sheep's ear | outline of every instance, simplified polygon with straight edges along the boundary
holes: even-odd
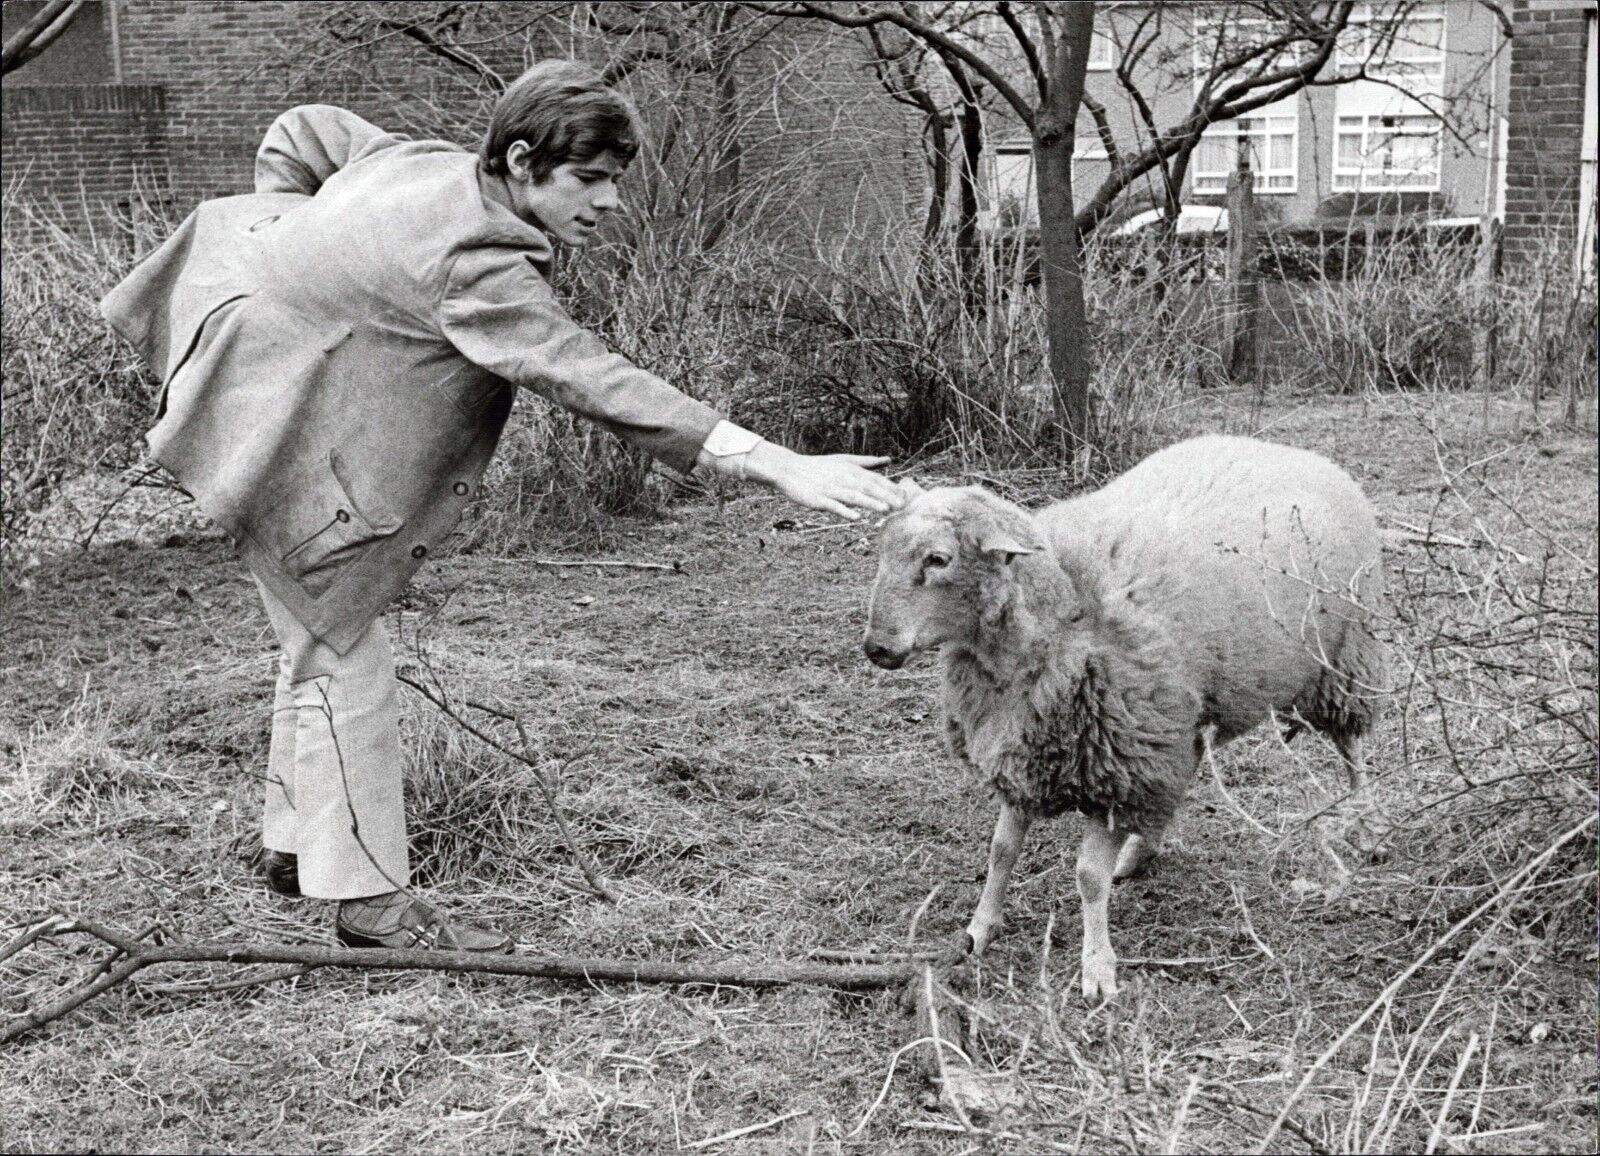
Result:
[[[899,480],[899,488],[909,500],[923,495],[927,492],[912,478],[908,476]]]
[[[994,526],[984,534],[979,543],[979,549],[988,556],[1000,555],[1004,563],[1009,564],[1018,556],[1033,554],[1042,548],[1040,544],[1031,540],[1026,541],[1010,531]]]

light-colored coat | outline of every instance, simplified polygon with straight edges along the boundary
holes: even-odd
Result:
[[[894,668],[917,649],[943,648],[945,726],[952,751],[992,787],[1002,801],[985,890],[968,932],[970,950],[981,951],[997,931],[1006,883],[1029,823],[1075,809],[1088,817],[1078,871],[1085,921],[1083,982],[1086,996],[1101,999],[1115,992],[1115,957],[1106,935],[1106,898],[1111,877],[1130,873],[1152,854],[1186,791],[1205,741],[1226,742],[1281,711],[1333,737],[1358,788],[1361,777],[1360,738],[1371,726],[1384,676],[1383,656],[1366,623],[1381,589],[1378,534],[1371,507],[1344,470],[1310,452],[1241,438],[1195,438],[1152,456],[1099,491],[1031,514],[976,487],[928,491],[886,523],[865,646],[874,663]]]
[[[157,422],[148,437],[151,452],[238,543],[250,567],[312,634],[343,652],[400,590],[460,517],[498,443],[518,386],[527,387],[607,427],[679,470],[688,471],[720,415],[618,356],[569,319],[547,284],[552,249],[543,234],[479,192],[476,156],[444,141],[408,141],[331,106],[302,106],[275,121],[257,157],[256,193],[205,202],[102,303],[109,324],[138,347],[162,383]]]

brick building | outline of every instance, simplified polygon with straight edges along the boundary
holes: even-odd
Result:
[[[99,0],[89,3],[59,41],[5,79],[0,127],[7,204],[30,201],[69,224],[91,220],[106,206],[153,199],[179,215],[204,198],[249,190],[255,149],[274,115],[296,103],[337,103],[386,127],[445,136],[472,147],[485,119],[488,90],[479,77],[444,66],[404,38],[391,36],[377,46],[345,50],[322,25],[337,6],[284,0]],[[806,22],[791,22],[756,37],[738,59],[743,179],[774,195],[741,199],[771,211],[773,227],[815,240],[841,234],[884,237],[923,210],[927,184],[916,122],[876,86],[855,35]],[[529,59],[570,53],[569,43],[543,42],[530,30],[476,52],[502,76],[515,76]],[[648,123],[662,117],[659,74],[644,68],[627,82]],[[3,0],[4,31],[8,35],[42,7],[40,0]],[[486,15],[514,28],[532,5],[483,5]]]
[[[1259,213],[1269,222],[1335,224],[1353,217],[1422,212],[1437,218],[1499,215],[1511,49],[1497,16],[1474,0],[1434,0],[1398,10],[1380,3],[1359,3],[1322,77],[1352,76],[1347,82],[1318,84],[1232,120],[1211,124],[1191,158],[1180,193],[1185,204],[1220,204],[1241,149],[1249,149]],[[1161,130],[1179,125],[1191,111],[1202,79],[1217,60],[1279,32],[1265,20],[1239,19],[1234,9],[1210,3],[1107,3],[1098,16],[1085,92],[1104,106],[1118,150],[1134,155],[1149,142],[1144,113],[1116,74],[1131,52],[1130,80]],[[1078,126],[1075,192],[1082,201],[1111,172],[1106,149],[1086,115]],[[1130,206],[1154,203],[1161,194],[1159,173],[1151,173],[1129,192]],[[1018,157],[1025,142],[1000,143],[995,168],[1000,199],[1007,197],[1007,151]]]
[[[1577,221],[1589,222],[1585,251],[1592,257],[1594,242],[1595,0],[1517,0],[1506,8],[1511,36],[1497,12],[1473,0],[1434,0],[1410,6],[1383,49],[1381,25],[1397,11],[1380,3],[1359,3],[1325,76],[1355,67],[1373,51],[1368,79],[1312,87],[1240,118],[1211,125],[1193,156],[1180,194],[1185,204],[1220,204],[1240,148],[1250,148],[1258,212],[1269,222],[1336,225],[1356,217],[1411,215],[1435,218],[1504,221],[1508,253],[1515,260],[1554,238],[1570,245]],[[1140,54],[1131,74],[1161,128],[1179,124],[1193,103],[1197,76],[1210,68],[1207,53],[1250,31],[1243,20],[1219,32],[1215,19],[1221,5],[1170,2],[1159,9],[1155,46]],[[1137,152],[1149,134],[1139,111],[1116,77],[1116,66],[1153,6],[1134,0],[1102,5],[1085,90],[1105,107],[1115,141],[1127,152]],[[1032,214],[1031,161],[1026,135],[995,126],[989,160],[990,226],[1000,226]],[[1074,190],[1081,204],[1110,171],[1106,151],[1087,115],[1079,123]],[[1153,173],[1129,191],[1125,213],[1158,199],[1160,178]]]
[[[254,148],[276,112],[306,100],[336,102],[384,125],[437,132],[470,144],[479,126],[485,91],[476,78],[441,68],[403,40],[360,52],[339,52],[317,25],[335,6],[270,0],[102,0],[90,3],[58,43],[5,80],[1,121],[6,202],[47,203],[66,220],[92,219],[102,206],[144,197],[181,213],[202,198],[248,189]],[[1514,0],[1509,42],[1495,13],[1472,0],[1435,0],[1415,7],[1389,67],[1421,101],[1374,80],[1316,88],[1208,131],[1185,180],[1185,201],[1218,201],[1240,146],[1252,148],[1261,212],[1268,220],[1336,222],[1358,212],[1397,208],[1436,216],[1505,219],[1508,250],[1517,256],[1594,218],[1594,0]],[[906,236],[927,200],[927,176],[915,114],[882,98],[854,34],[798,20],[767,29],[740,58],[743,204],[769,214],[773,228],[813,243]],[[1161,125],[1176,123],[1193,97],[1191,46],[1209,42],[1208,4],[1172,4],[1162,10],[1169,44],[1139,78]],[[1135,145],[1144,131],[1112,75],[1127,25],[1146,4],[1106,4],[1099,18],[1087,89],[1108,107],[1117,138]],[[1032,211],[1028,151],[999,114],[989,118],[987,221]],[[565,51],[523,38],[480,51],[506,76],[536,55]],[[1086,120],[1079,133],[1079,194],[1097,184],[1108,162]],[[6,33],[39,9],[41,0],[3,0]],[[647,117],[660,112],[646,75],[633,86]],[[1383,12],[1382,5],[1359,4],[1353,34]],[[1448,128],[1432,110],[1450,107]],[[1149,181],[1132,198],[1155,192]]]
[[[1509,135],[1506,158],[1505,241],[1508,257],[1527,257],[1548,243],[1571,245],[1576,234],[1578,259],[1592,270],[1596,247],[1596,95],[1597,41],[1595,0],[1517,0],[1512,12],[1516,48],[1510,68]]]

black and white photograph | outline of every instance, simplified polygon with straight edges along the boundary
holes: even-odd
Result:
[[[0,1153],[1190,1154],[1588,1153],[1600,1143],[1600,474],[1596,0],[2,0],[0,140]]]

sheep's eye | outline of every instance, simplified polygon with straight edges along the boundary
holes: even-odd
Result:
[[[940,552],[932,552],[926,556],[924,563],[924,569],[938,569],[943,568],[949,565],[951,560],[950,555]]]

